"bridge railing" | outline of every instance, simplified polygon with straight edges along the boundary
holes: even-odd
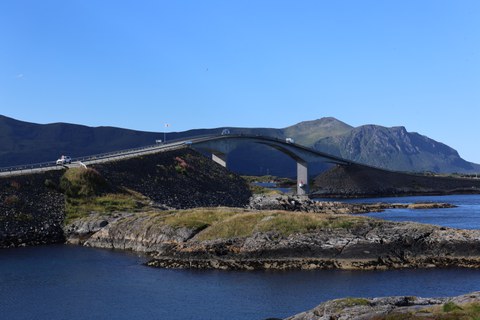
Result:
[[[106,159],[111,158],[138,153],[143,151],[167,148],[178,143],[186,141],[190,139],[198,139],[211,137],[211,135],[203,135],[201,136],[195,136],[190,138],[186,138],[174,139],[170,140],[166,143],[157,143],[149,145],[133,148],[126,149],[103,153],[79,157],[72,158],[72,162],[83,162]],[[0,167],[0,173],[4,173],[6,174],[15,172],[30,171],[37,169],[47,168],[56,166],[56,160],[50,161],[31,164],[20,165],[5,167]]]
[[[56,161],[48,161],[50,162],[45,162],[39,163],[20,165],[16,166],[4,167],[0,168],[0,172],[9,172],[26,170],[30,170],[34,169],[43,168],[54,166],[56,165]]]
[[[169,140],[167,143],[159,143],[138,147],[91,155],[72,158],[72,162],[86,162],[106,159],[125,156],[140,153],[144,151],[160,149],[167,149],[176,144],[191,140],[198,143],[204,140],[208,140],[214,138],[218,138],[247,137],[256,137],[271,141],[284,142],[284,139],[273,137],[267,137],[259,135],[237,134],[232,134],[223,136],[221,135],[200,135],[191,137],[187,137]],[[10,173],[26,171],[31,171],[37,169],[56,167],[56,161],[48,161],[39,163],[20,165],[0,168],[0,173],[6,174]],[[296,146],[307,149],[303,146],[292,144]]]

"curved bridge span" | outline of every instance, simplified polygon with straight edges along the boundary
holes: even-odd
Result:
[[[354,163],[354,162],[309,148],[301,145],[270,137],[250,135],[229,135],[221,135],[198,137],[194,137],[190,139],[184,139],[162,144],[157,144],[138,148],[107,153],[72,159],[72,163],[65,167],[75,167],[113,161],[184,148],[190,147],[201,151],[210,153],[213,160],[223,166],[227,166],[227,157],[230,152],[238,147],[238,145],[246,143],[255,143],[265,145],[274,148],[287,155],[296,161],[297,165],[297,194],[303,195],[308,193],[308,162],[321,161],[343,165],[349,165]],[[57,166],[53,161],[42,163],[4,168],[0,168],[0,176],[8,176],[40,172],[63,169],[65,166]],[[251,156],[256,157],[253,153]]]
[[[188,142],[192,147],[212,154],[212,160],[223,166],[227,166],[227,157],[230,152],[238,147],[238,145],[246,143],[255,143],[265,145],[274,148],[295,160],[297,164],[297,194],[302,195],[309,193],[308,168],[308,163],[321,160],[325,162],[343,165],[349,165],[354,162],[325,153],[301,145],[270,137],[249,135],[221,135],[209,137],[193,139]],[[251,156],[256,157],[253,153]]]

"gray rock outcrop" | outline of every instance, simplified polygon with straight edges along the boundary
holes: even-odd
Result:
[[[73,225],[67,226],[67,236],[70,241],[96,247],[134,250],[150,253],[154,259],[149,265],[168,268],[207,268],[230,269],[327,269],[331,268],[350,269],[376,269],[422,267],[445,267],[449,266],[480,267],[480,230],[460,230],[416,223],[389,222],[370,218],[359,218],[352,222],[334,219],[343,218],[338,215],[326,215],[325,221],[334,221],[310,231],[285,235],[275,231],[255,231],[250,235],[202,240],[201,235],[209,231],[209,226],[201,223],[189,226],[167,224],[165,213],[143,213],[141,214],[126,214],[109,217],[95,215],[75,221]],[[237,217],[247,216],[251,217],[256,213],[240,212]],[[269,213],[261,212],[264,217],[260,221],[268,221]],[[271,212],[272,216],[281,213]]]
[[[401,296],[377,298],[351,298],[331,300],[321,304],[314,309],[292,316],[284,320],[361,320],[404,319],[474,319],[464,315],[473,316],[467,312],[462,312],[463,307],[480,303],[480,292],[472,293],[450,298],[425,298],[406,296]],[[457,314],[449,314],[450,309],[458,310]]]
[[[280,210],[306,212],[333,214],[358,214],[372,212],[381,212],[388,209],[424,209],[447,208],[452,208],[456,206],[446,203],[437,203],[433,202],[417,203],[410,204],[406,203],[349,203],[334,201],[315,201],[306,196],[282,195],[255,195],[251,197],[247,208],[255,210]]]

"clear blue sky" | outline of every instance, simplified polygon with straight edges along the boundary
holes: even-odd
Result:
[[[150,131],[164,131],[164,123],[171,123],[170,132],[205,127],[236,126],[281,128],[302,121],[332,116],[355,126],[372,123],[387,126],[401,125],[454,147],[468,160],[480,163],[479,133],[480,111],[480,0],[321,1],[277,0],[202,1],[84,0],[2,0],[0,4],[0,114],[36,123],[67,122],[95,126],[106,125]]]

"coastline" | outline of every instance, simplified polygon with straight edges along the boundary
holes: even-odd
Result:
[[[252,201],[255,207],[262,207],[259,203],[263,204],[263,210],[233,208],[210,208],[151,213],[121,214],[110,216],[95,215],[76,221],[65,229],[68,242],[93,247],[139,251],[147,253],[153,259],[147,264],[153,267],[173,268],[240,270],[334,269],[357,270],[412,268],[453,267],[480,268],[480,230],[465,230],[408,222],[393,222],[344,213],[352,208],[361,212],[396,207],[398,204],[375,204],[371,207],[333,202],[318,202],[285,196],[276,198],[263,196],[261,202]],[[437,208],[452,207],[446,203],[409,204],[411,209]],[[284,209],[285,205],[289,205],[290,211]],[[210,220],[201,220],[206,216]]]
[[[399,320],[432,319],[444,320],[453,319],[477,319],[480,313],[480,292],[474,292],[454,297],[439,297],[427,298],[407,296],[399,296],[372,298],[347,298],[331,300],[323,303],[312,309],[287,318],[284,320],[318,320],[331,319],[354,320],[378,320],[395,319]]]

